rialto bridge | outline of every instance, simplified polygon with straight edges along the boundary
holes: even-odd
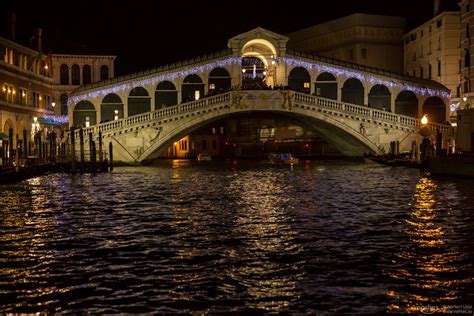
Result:
[[[111,141],[114,145],[114,158],[126,162],[143,162],[153,159],[174,142],[193,131],[214,121],[244,113],[256,112],[282,115],[298,121],[307,128],[334,145],[342,153],[349,156],[359,156],[369,153],[381,154],[388,151],[391,141],[399,141],[401,151],[410,150],[414,141],[420,141],[419,122],[422,115],[428,114],[431,129],[446,136],[452,133],[451,125],[447,125],[449,90],[442,85],[433,81],[409,77],[377,69],[322,57],[291,52],[286,49],[288,38],[261,28],[258,28],[231,38],[225,51],[81,87],[73,93],[69,103],[70,126],[83,127],[86,134],[92,133],[94,139],[101,130],[105,142]]]

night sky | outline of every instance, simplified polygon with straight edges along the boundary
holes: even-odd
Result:
[[[8,12],[16,11],[16,40],[23,44],[27,44],[35,26],[43,28],[44,51],[48,53],[107,54],[116,55],[116,75],[121,75],[224,49],[229,38],[259,26],[278,33],[284,34],[357,12],[373,14],[398,15],[407,17],[408,30],[431,18],[433,13],[433,0],[380,0],[284,1],[288,4],[274,1],[186,1],[182,0],[160,1],[125,0],[115,1],[84,0],[68,1],[35,1],[13,0],[1,2],[0,10],[1,32],[2,36],[8,37]],[[458,0],[445,0],[443,6],[448,10],[457,10]]]

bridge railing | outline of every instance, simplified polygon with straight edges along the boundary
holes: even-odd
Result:
[[[208,106],[230,101],[231,92],[222,94],[198,100],[180,104],[161,109],[132,116],[114,121],[103,123],[83,129],[84,136],[90,133],[94,135],[100,131],[104,133],[110,131],[149,122],[157,119],[167,117],[178,114],[192,111],[197,109],[204,108]],[[75,130],[75,136],[77,140],[79,137],[79,130]]]
[[[104,133],[114,130],[122,129],[130,126],[134,126],[159,119],[188,112],[231,101],[231,96],[232,92],[228,92],[222,94],[172,106],[166,108],[153,111],[132,116],[115,121],[107,122],[83,129],[84,135],[91,133],[96,134],[100,131]],[[319,108],[324,108],[376,119],[400,125],[416,128],[420,126],[420,120],[416,118],[370,108],[363,106],[341,102],[334,100],[296,92],[292,92],[296,103],[301,103]],[[435,123],[430,123],[430,129],[434,132],[438,132],[452,134],[452,127],[448,125]],[[79,131],[76,129],[75,137],[79,138]]]
[[[370,108],[363,106],[341,102],[335,100],[323,98],[302,93],[294,92],[296,103],[300,102],[308,105],[312,105],[316,107],[320,107],[368,117],[382,120],[384,121],[416,128],[420,126],[420,120],[416,118]],[[450,125],[435,123],[429,123],[430,129],[434,132],[439,132],[447,134],[452,134],[453,130]]]

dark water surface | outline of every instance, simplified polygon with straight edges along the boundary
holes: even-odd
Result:
[[[421,175],[418,170],[336,162],[302,162],[298,167],[274,167],[262,162],[211,162],[167,161],[152,166],[116,168],[113,173],[86,175],[55,174],[36,178],[19,185],[0,187],[0,312],[12,312],[167,313],[266,312],[337,314],[376,314],[388,312],[448,312],[457,309],[472,314],[474,297],[474,181],[442,179]]]

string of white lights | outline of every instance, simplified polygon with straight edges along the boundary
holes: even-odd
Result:
[[[417,94],[428,96],[438,96],[449,99],[451,95],[447,91],[439,89],[426,87],[419,84],[414,85],[400,80],[394,79],[387,80],[382,76],[345,68],[340,66],[331,66],[327,64],[318,62],[309,62],[294,58],[287,57],[281,58],[277,59],[279,63],[283,62],[288,66],[301,67],[319,72],[328,72],[338,77],[351,78],[355,78],[361,81],[384,85],[391,88],[396,86],[402,90],[406,90],[411,91]],[[210,71],[215,68],[228,66],[236,64],[240,65],[242,61],[242,57],[227,57],[227,58],[201,65],[196,66],[192,66],[175,71],[163,73],[147,78],[116,85],[108,88],[88,92],[71,97],[68,104],[75,104],[82,100],[90,98],[94,98],[124,91],[129,91],[136,87],[155,85],[166,80],[183,79],[190,74],[203,73]]]

